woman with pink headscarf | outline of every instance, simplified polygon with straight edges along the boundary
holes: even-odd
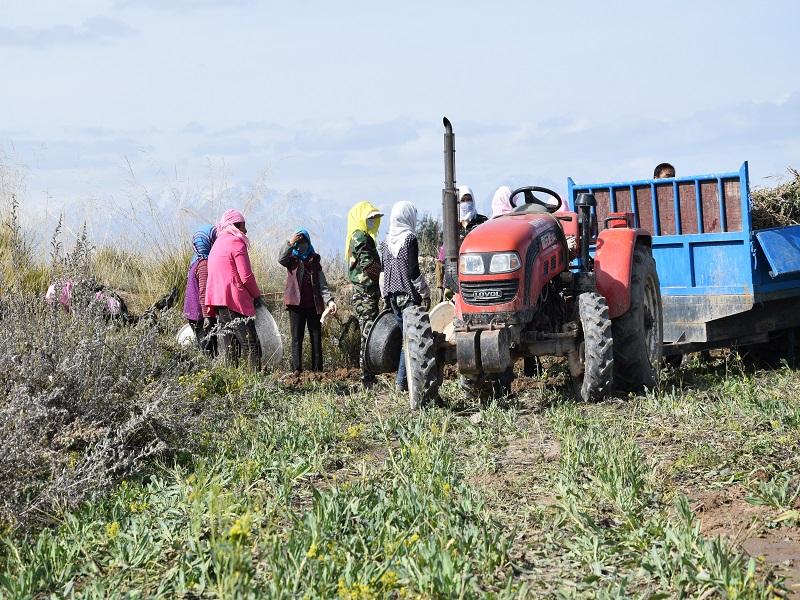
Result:
[[[491,205],[492,211],[492,219],[508,213],[515,209],[511,202],[511,189],[507,186],[501,186],[494,193]]]
[[[237,362],[233,349],[233,337],[238,341],[242,354],[246,355],[250,369],[257,372],[260,368],[260,347],[254,323],[255,309],[263,303],[263,298],[251,267],[248,250],[249,246],[244,216],[235,209],[226,210],[217,226],[217,238],[208,256],[208,279],[206,289],[206,303],[216,314],[219,324],[223,326],[222,346],[228,361]]]

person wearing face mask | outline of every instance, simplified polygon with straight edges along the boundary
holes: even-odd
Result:
[[[238,210],[228,209],[223,215],[216,227],[217,238],[208,256],[208,279],[206,289],[206,304],[217,317],[219,325],[223,325],[223,333],[221,337],[221,348],[228,362],[237,363],[238,357],[234,349],[233,339],[237,340],[241,354],[245,356],[250,370],[256,372],[260,370],[261,351],[254,321],[256,307],[262,305],[264,300],[252,269],[249,257],[249,241],[244,216]]]
[[[475,205],[474,194],[469,186],[463,185],[458,188],[459,247],[468,233],[481,224],[488,220],[486,216],[478,213]],[[454,289],[453,285],[445,285],[444,278],[444,272],[442,266],[445,259],[444,246],[439,247],[438,261],[436,275],[437,287],[441,289],[448,288]]]
[[[353,288],[353,308],[359,323],[361,333],[360,364],[362,371],[362,382],[369,388],[375,383],[375,376],[366,370],[365,357],[366,336],[372,324],[379,314],[380,289],[379,284],[381,265],[376,243],[376,238],[383,214],[369,202],[363,201],[353,206],[348,213],[348,226],[345,247],[345,259],[348,270],[348,276]]]
[[[459,186],[458,191],[459,231],[459,243],[462,243],[467,234],[479,225],[488,220],[486,216],[478,213],[475,204],[473,192],[469,186]]]
[[[277,261],[288,270],[284,294],[284,304],[289,314],[292,343],[292,368],[295,373],[302,372],[302,349],[306,326],[310,335],[312,358],[312,371],[323,371],[321,316],[327,306],[332,314],[336,312],[336,305],[321,266],[320,255],[316,253],[310,239],[310,233],[305,228],[298,228],[287,242]]]

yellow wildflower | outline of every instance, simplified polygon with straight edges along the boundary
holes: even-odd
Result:
[[[105,530],[106,528],[106,535],[109,539],[113,539],[117,537],[119,532],[120,526],[116,520],[112,522],[107,524]]]
[[[131,501],[129,504],[129,509],[131,513],[135,514],[140,513],[145,511],[149,508],[149,504],[144,501]]]
[[[228,531],[228,537],[235,541],[243,541],[249,537],[252,526],[252,516],[248,513],[236,519],[236,520]]]
[[[386,588],[393,588],[396,586],[398,579],[397,573],[391,570],[387,570],[381,577],[380,580],[381,584]]]

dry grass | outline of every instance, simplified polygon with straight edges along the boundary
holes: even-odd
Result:
[[[800,171],[790,167],[787,172],[788,176],[787,180],[777,186],[757,188],[751,191],[752,221],[753,230],[787,226],[800,224]]]

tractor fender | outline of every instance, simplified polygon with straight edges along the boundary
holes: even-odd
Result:
[[[598,291],[605,297],[608,305],[610,318],[616,318],[627,312],[630,306],[630,294],[632,262],[635,247],[638,242],[644,243],[649,246],[651,242],[650,234],[646,231],[641,229],[621,228],[610,228],[602,231],[597,238],[594,261],[595,278]]]

